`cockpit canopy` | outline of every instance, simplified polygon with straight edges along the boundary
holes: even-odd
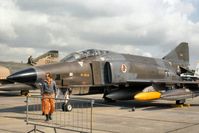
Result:
[[[63,58],[60,62],[71,62],[76,61],[89,57],[99,56],[105,54],[109,53],[111,51],[101,50],[93,49],[90,49],[82,51],[78,52],[75,52],[70,54]]]

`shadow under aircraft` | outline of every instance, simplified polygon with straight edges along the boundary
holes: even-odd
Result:
[[[103,97],[105,101],[126,100],[132,100],[145,101],[158,99],[171,100],[176,101],[176,104],[184,104],[186,99],[195,97],[199,95],[198,81],[192,81],[184,80],[180,75],[189,71],[189,50],[188,43],[183,42],[161,59],[134,55],[124,54],[103,50],[91,49],[79,52],[75,52],[67,56],[58,63],[40,66],[36,66],[25,69],[17,72],[9,76],[8,80],[16,82],[24,83],[29,84],[34,84],[38,82],[41,78],[44,78],[46,72],[50,72],[53,74],[57,84],[61,91],[68,95],[68,90],[72,90],[72,94],[83,94],[104,93]]]

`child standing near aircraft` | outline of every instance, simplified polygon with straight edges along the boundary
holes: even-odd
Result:
[[[45,80],[42,81],[42,87],[41,85],[42,89],[42,111],[46,117],[46,121],[52,120],[52,117],[51,117],[55,109],[55,97],[57,90],[56,84],[52,77],[52,74],[48,72],[48,73],[45,74]]]

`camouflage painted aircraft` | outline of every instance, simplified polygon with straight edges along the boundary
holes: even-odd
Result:
[[[61,90],[67,90],[67,88],[72,88],[72,94],[83,94],[104,93],[103,97],[106,101],[117,100],[136,100],[143,101],[159,99],[173,100],[176,101],[176,104],[184,104],[186,99],[195,97],[199,95],[199,89],[197,81],[187,81],[183,80],[180,76],[181,73],[188,71],[189,59],[189,52],[188,43],[183,42],[168,54],[161,59],[140,56],[127,54],[123,54],[102,50],[89,49],[84,51],[78,52],[73,53],[67,56],[58,63],[54,64],[33,67],[14,73],[7,78],[11,81],[19,82],[29,84],[35,83],[42,78],[44,78],[45,72],[50,72],[53,74],[56,81],[58,85]]]
[[[58,61],[58,51],[54,50],[51,50],[34,59],[31,56],[29,59],[28,63],[24,63],[8,62],[0,62],[0,91],[21,91],[21,94],[27,94],[29,90],[34,89],[36,89],[37,88],[33,85],[28,85],[19,83],[11,82],[6,79],[10,74],[15,73],[15,72],[25,68],[27,68],[31,66],[37,66],[46,64],[50,64],[57,63]]]

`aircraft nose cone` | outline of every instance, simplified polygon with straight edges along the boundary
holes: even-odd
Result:
[[[11,75],[7,77],[8,80],[16,82],[25,83],[32,83],[36,82],[37,78],[37,74],[35,69],[33,68],[27,68],[29,69],[22,70]]]

